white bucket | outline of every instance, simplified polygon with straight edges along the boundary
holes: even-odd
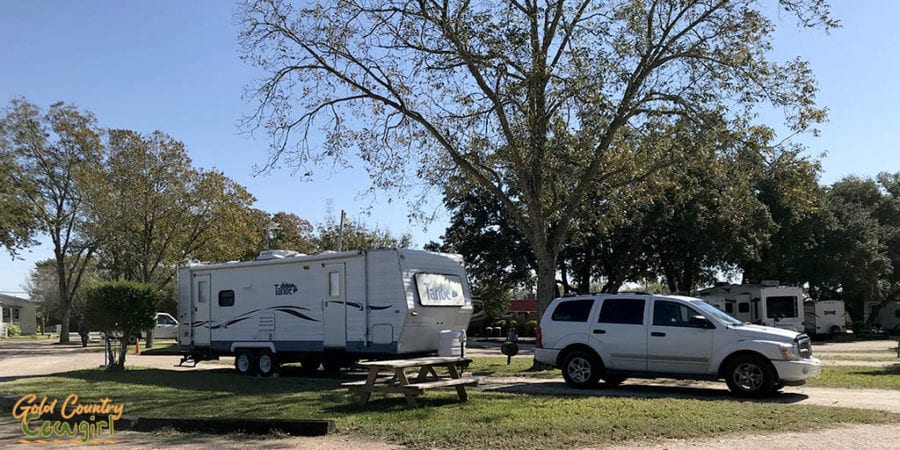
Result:
[[[464,356],[464,350],[466,339],[466,335],[464,330],[442,330],[440,333],[438,352],[439,356],[452,356],[459,357]]]

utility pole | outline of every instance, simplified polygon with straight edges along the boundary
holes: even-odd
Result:
[[[341,209],[341,214],[340,218],[339,227],[338,243],[337,250],[338,252],[342,251],[342,236],[346,218],[345,211]]]

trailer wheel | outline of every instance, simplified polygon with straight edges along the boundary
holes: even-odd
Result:
[[[264,351],[258,355],[257,360],[257,367],[260,375],[265,376],[271,376],[278,371],[279,364],[275,356],[268,352]]]
[[[834,336],[840,336],[841,334],[841,328],[837,325],[833,325],[830,330],[831,335]]]
[[[236,354],[235,361],[235,368],[239,375],[249,375],[254,373],[256,369],[255,364],[255,359],[253,353],[249,351],[241,351]]]

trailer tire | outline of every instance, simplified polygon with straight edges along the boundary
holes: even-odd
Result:
[[[256,359],[251,351],[238,351],[235,357],[235,368],[239,375],[250,375],[255,373],[256,369]]]
[[[836,325],[833,325],[830,330],[831,335],[834,337],[836,337],[841,335],[841,330],[840,326]]]
[[[257,355],[257,366],[259,374],[263,376],[271,376],[278,371],[279,365],[277,358],[274,355],[267,351],[263,351]]]

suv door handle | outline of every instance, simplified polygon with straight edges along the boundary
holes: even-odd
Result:
[[[651,336],[658,337],[662,337],[666,336],[666,333],[662,332],[651,332]]]
[[[592,333],[597,334],[605,334],[606,332],[605,330],[601,329],[596,329],[592,331],[594,332]]]

